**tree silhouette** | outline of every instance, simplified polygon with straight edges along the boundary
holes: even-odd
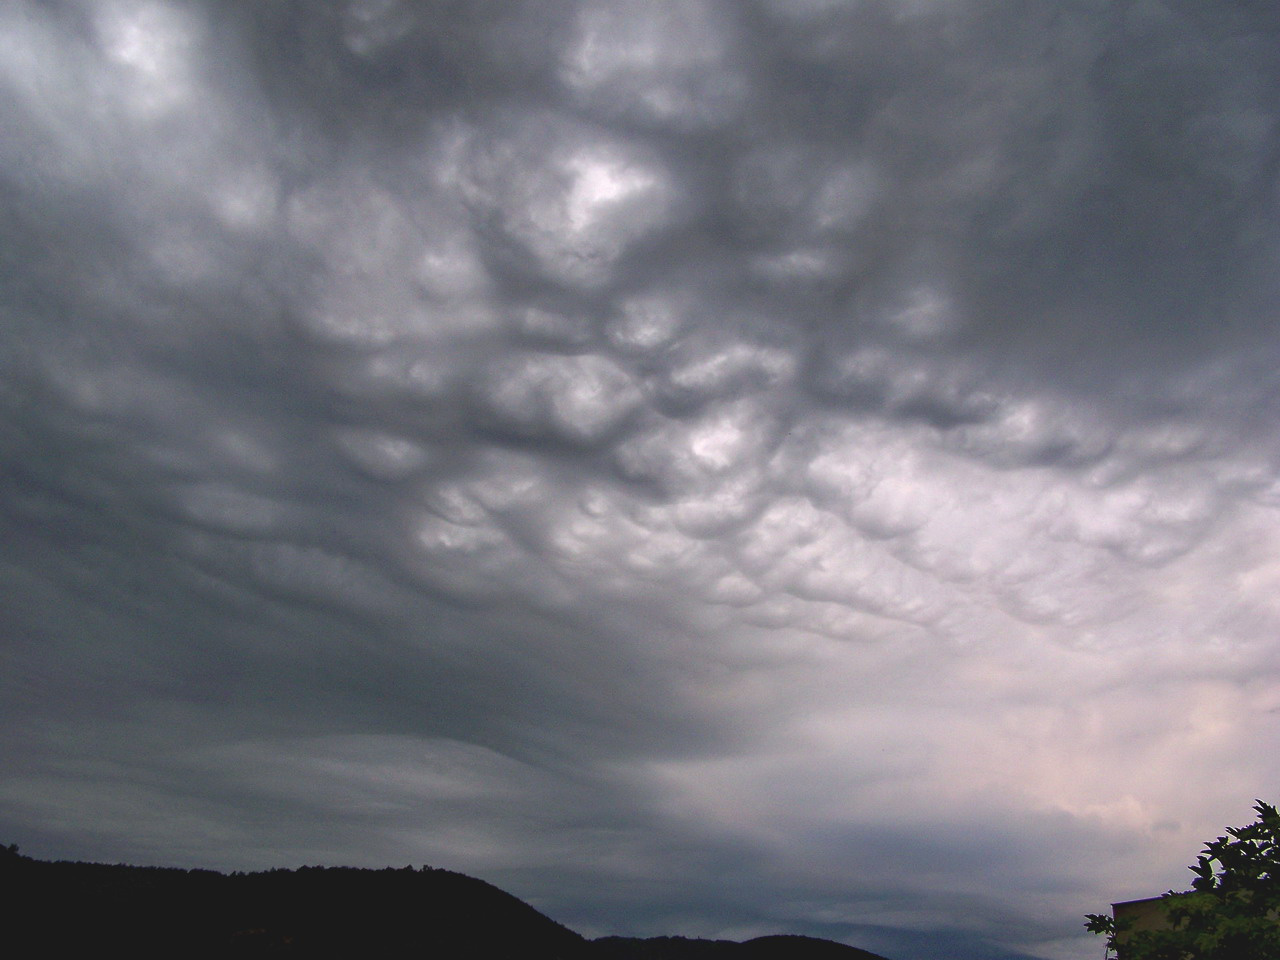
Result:
[[[1195,876],[1191,891],[1182,893],[1168,892],[1159,900],[1167,922],[1159,929],[1136,930],[1106,915],[1088,914],[1086,929],[1107,937],[1107,948],[1120,960],[1275,960],[1280,957],[1280,814],[1276,807],[1260,800],[1255,802],[1256,821],[1244,827],[1228,828],[1227,835],[1208,843],[1191,869]]]

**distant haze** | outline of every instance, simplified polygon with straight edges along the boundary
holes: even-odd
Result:
[[[10,0],[0,9],[0,838],[34,856],[235,869],[315,864],[434,865],[485,878],[584,934],[832,937],[901,960],[1097,960],[1102,941],[1083,932],[1083,913],[1186,885],[1199,847],[1280,791],[1280,6],[1270,0]]]

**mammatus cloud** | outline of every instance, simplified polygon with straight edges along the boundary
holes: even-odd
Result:
[[[842,0],[622,2],[227,4],[69,1],[9,3],[0,16],[0,168],[5,240],[0,258],[0,472],[7,735],[0,791],[6,833],[37,855],[231,867],[421,861],[484,875],[585,931],[739,936],[783,930],[842,938],[894,956],[1080,958],[1097,952],[1079,933],[1084,911],[1176,886],[1200,843],[1276,790],[1280,568],[1275,387],[1277,15],[1265,4]]]

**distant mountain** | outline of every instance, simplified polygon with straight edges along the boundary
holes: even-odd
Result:
[[[887,960],[882,956],[832,941],[796,935],[770,935],[742,942],[722,940],[688,939],[681,937],[634,938],[606,937],[592,941],[591,960]]]
[[[833,942],[804,937],[764,937],[742,943],[674,938],[637,939],[610,937],[589,941],[493,885],[462,874],[427,867],[377,870],[317,867],[226,875],[212,871],[36,860],[20,855],[14,847],[0,847],[0,874],[10,938],[21,936],[28,955],[92,956],[109,944],[134,957],[230,958],[235,957],[420,957],[424,960],[680,960],[885,960],[875,955]]]

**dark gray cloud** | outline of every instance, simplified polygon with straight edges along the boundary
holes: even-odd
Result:
[[[29,0],[0,10],[0,556],[6,721],[0,821],[10,839],[41,855],[241,868],[309,862],[428,862],[485,876],[588,932],[738,936],[782,930],[835,936],[899,957],[1090,957],[1098,947],[1078,934],[1085,910],[1174,887],[1200,842],[1276,791],[1280,545],[1276,373],[1278,15],[1268,3],[843,0],[239,3]]]

